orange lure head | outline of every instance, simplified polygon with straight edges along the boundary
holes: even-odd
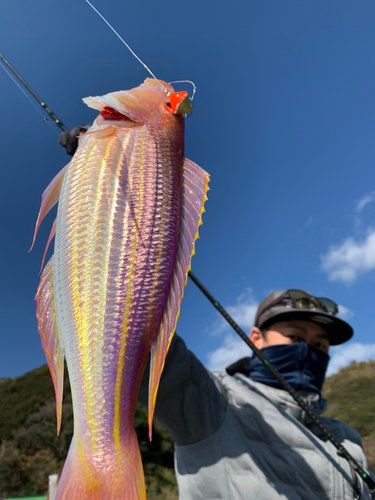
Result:
[[[187,91],[182,91],[180,92],[175,92],[170,94],[169,98],[170,102],[165,104],[164,107],[170,112],[175,115],[182,114],[190,114],[193,110],[193,105]]]

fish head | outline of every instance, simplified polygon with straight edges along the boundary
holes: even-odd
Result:
[[[147,78],[144,83],[137,87],[130,90],[114,92],[103,96],[89,97],[82,99],[89,107],[99,110],[100,114],[96,121],[96,125],[100,126],[105,122],[110,122],[114,125],[127,127],[143,125],[156,125],[161,123],[167,126],[169,123],[183,120],[183,114],[192,112],[192,104],[187,92],[175,92],[172,86],[162,81],[154,79]]]

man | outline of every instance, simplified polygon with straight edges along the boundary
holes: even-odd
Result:
[[[241,359],[222,372],[210,373],[186,347],[182,339],[175,336],[168,354],[158,393],[155,415],[157,420],[165,426],[175,440],[175,460],[180,500],[281,500],[350,500],[354,498],[371,499],[368,488],[356,475],[346,460],[340,457],[332,444],[326,439],[289,394],[281,388],[267,368],[255,357]],[[300,290],[275,290],[259,305],[250,335],[251,340],[318,414],[324,411],[326,404],[320,393],[329,359],[328,346],[341,344],[351,338],[353,330],[347,323],[335,316],[338,311],[337,305],[328,299],[320,299]],[[329,418],[321,419],[334,436],[366,470],[367,466],[359,434],[346,424]],[[142,404],[147,405],[147,368],[139,397]]]

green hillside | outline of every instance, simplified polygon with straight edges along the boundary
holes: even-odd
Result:
[[[71,440],[73,429],[73,416],[68,376],[65,381],[61,431],[59,437],[56,436],[56,413],[53,387],[48,369],[46,365],[15,379],[0,379],[0,499],[14,497],[31,496],[45,493],[49,475],[61,471]],[[154,424],[153,439],[150,444],[148,437],[147,415],[140,406],[136,408],[135,426],[141,451],[145,472],[148,500],[176,500],[178,496],[173,466],[173,442],[169,435],[159,425]]]
[[[371,361],[359,363],[353,362],[347,367],[341,369],[339,373],[328,378],[325,383],[323,390],[323,395],[328,401],[328,407],[324,416],[331,417],[346,422],[358,431],[362,437],[364,450],[371,470],[375,472],[375,361]]]
[[[47,366],[42,367],[15,379],[0,379],[0,499],[45,494],[48,475],[58,472],[62,469],[71,439],[73,427],[73,417],[69,381],[67,377],[65,382],[62,425],[60,436],[56,437],[56,423],[54,393]],[[360,432],[371,470],[375,470],[375,360],[367,363],[353,363],[326,381],[323,392],[329,403],[325,415],[344,421],[355,428]],[[137,407],[135,425],[143,460],[148,494],[148,500],[177,500],[178,496],[173,467],[173,441],[159,425],[154,425],[153,440],[150,444],[148,439],[147,416],[142,407]]]

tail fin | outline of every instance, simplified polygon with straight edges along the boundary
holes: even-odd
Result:
[[[144,477],[142,463],[136,435],[132,433],[129,440],[117,454],[104,454],[95,458],[83,448],[79,449],[75,438],[73,438],[56,492],[55,500],[146,500]]]

